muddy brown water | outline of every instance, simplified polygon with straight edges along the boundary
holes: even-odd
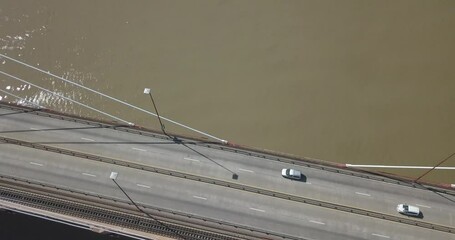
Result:
[[[176,1],[66,0],[18,1],[0,0],[0,53],[148,110],[153,110],[149,97],[142,92],[145,87],[150,87],[161,115],[221,138],[240,144],[340,163],[391,165],[433,166],[455,152],[455,1],[242,1]],[[157,119],[2,57],[0,61],[0,70],[142,126],[160,129]],[[0,89],[55,110],[97,118],[108,118],[0,73]],[[435,182],[455,183],[455,170],[435,170],[422,179]],[[427,170],[403,170],[373,169],[392,172],[415,178]],[[187,134],[194,133],[165,122],[166,130]],[[0,92],[3,101],[18,102],[16,98]],[[455,157],[440,166],[455,167]]]

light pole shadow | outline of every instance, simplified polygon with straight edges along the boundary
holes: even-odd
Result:
[[[171,228],[154,217],[148,213],[146,212],[137,205],[123,189],[117,182],[115,179],[117,176],[117,174],[116,173],[114,178],[111,177],[111,179],[123,193],[133,204],[139,211],[143,213],[147,216],[155,221],[166,229],[182,239],[185,239],[185,237],[184,237],[175,230]],[[112,173],[111,174],[112,176]]]
[[[238,174],[226,167],[216,161],[212,159],[206,155],[187,145],[189,144],[185,143],[181,140],[176,137],[172,137],[166,134],[167,136],[171,137],[173,141],[177,144],[183,145],[185,147],[202,157],[214,163],[224,169],[228,171],[232,174],[232,179],[237,180],[238,178]]]

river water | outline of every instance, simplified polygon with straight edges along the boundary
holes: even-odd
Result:
[[[434,166],[455,151],[455,1],[348,1],[199,0],[195,1],[155,0],[130,1],[114,0],[14,0],[0,0],[0,52],[28,65],[0,57],[0,89],[37,104],[63,112],[104,119],[110,118],[34,87],[32,83],[139,125],[159,129],[159,124],[156,118],[67,83],[31,67],[35,67],[151,111],[153,107],[149,97],[143,93],[145,87],[150,88],[161,115],[226,140],[240,144],[339,163],[393,165]],[[433,170],[423,180],[455,184],[455,170]],[[411,170],[373,169],[400,174],[415,178],[427,170]],[[201,136],[165,121],[167,131]],[[19,99],[0,91],[2,101],[19,102]],[[455,167],[455,156],[440,165]]]

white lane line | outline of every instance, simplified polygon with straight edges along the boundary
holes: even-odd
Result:
[[[200,162],[200,160],[189,158],[185,157],[184,159],[186,160],[193,161]]]
[[[95,141],[95,140],[87,138],[81,138],[82,140],[91,141]]]
[[[82,175],[93,177],[95,177],[97,176],[92,174],[86,173],[82,173]]]
[[[143,151],[147,151],[147,150],[133,147],[132,149],[134,150]]]
[[[38,130],[40,129],[34,128],[29,128],[32,130]]]
[[[416,206],[418,206],[426,208],[430,208],[432,207],[424,205],[416,204]]]
[[[317,221],[311,220],[310,221],[310,222],[318,224],[325,225],[325,223]]]
[[[355,192],[356,194],[366,196],[372,196],[370,194],[358,192]]]
[[[389,236],[372,233],[374,234],[371,235],[376,236],[389,239],[390,237]]]
[[[30,162],[30,164],[38,166],[43,166],[43,164],[32,162]]]
[[[264,212],[265,212],[265,210],[254,208],[248,208],[255,211]]]
[[[238,170],[247,172],[254,173],[254,171],[240,168]]]
[[[137,186],[147,188],[152,188],[150,186],[139,184],[137,184]]]
[[[203,200],[207,200],[207,198],[198,196],[193,196],[193,198],[202,199]]]

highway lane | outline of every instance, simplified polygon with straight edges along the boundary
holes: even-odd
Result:
[[[104,195],[126,200],[122,193],[109,178],[110,171],[119,171],[118,183],[135,200],[140,203],[180,211],[255,227],[312,239],[452,239],[453,235],[421,228],[331,210],[250,193],[177,178],[88,160],[12,145],[1,144],[0,149],[0,174],[16,176],[67,187],[86,192]]]
[[[307,176],[307,182],[288,181],[280,176],[280,169],[284,167],[292,167],[292,165],[242,155],[193,145],[187,145],[210,159],[208,159],[181,145],[164,140],[137,135],[109,129],[101,129],[81,129],[69,131],[37,131],[17,133],[1,133],[1,135],[29,141],[45,142],[47,141],[58,142],[58,144],[47,144],[69,149],[137,162],[150,165],[226,180],[233,181],[231,170],[238,174],[239,178],[236,182],[330,202],[391,214],[397,214],[395,208],[397,203],[405,202],[419,206],[424,214],[424,221],[451,226],[455,226],[455,212],[454,207],[455,197],[407,187],[333,173],[310,168],[297,167]],[[86,128],[87,125],[75,123],[28,114],[17,114],[0,117],[1,131],[18,130],[59,129],[71,127],[76,128]],[[125,144],[96,144],[101,142],[122,142]],[[152,144],[128,144],[132,142],[143,142]],[[60,144],[64,142],[81,144]],[[1,112],[11,112],[2,108]]]

